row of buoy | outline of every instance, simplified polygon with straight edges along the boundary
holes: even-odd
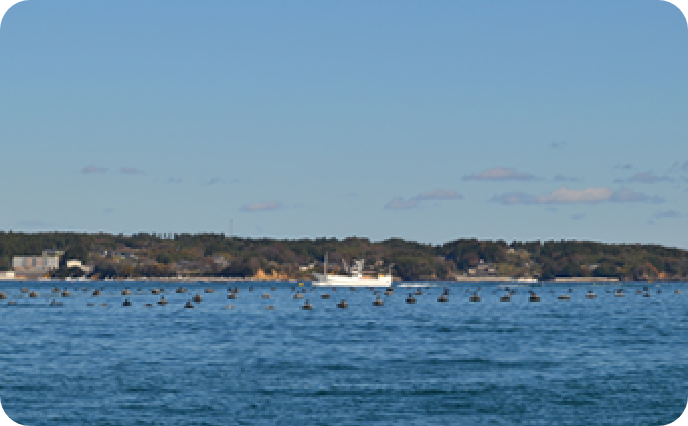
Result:
[[[384,306],[384,302],[379,294],[373,302],[373,306]],[[540,302],[540,296],[531,291],[529,302]],[[415,304],[417,301],[413,293],[409,293],[409,297],[405,300],[407,304]],[[446,290],[438,299],[439,303],[448,302],[448,291]],[[480,302],[481,298],[476,292],[468,298],[470,302]],[[308,298],[302,308],[304,310],[313,310],[313,307]],[[338,308],[345,309],[349,307],[344,298],[337,305]],[[509,302],[511,294],[514,294],[510,292],[500,298],[500,302]],[[164,307],[168,302],[163,295],[157,304]],[[201,303],[202,301],[200,294],[196,294],[192,299],[196,303]],[[54,298],[49,306],[63,306],[63,302],[57,302]],[[558,297],[559,300],[570,300],[569,294],[563,294]],[[128,297],[122,304],[122,306],[132,306],[132,303]],[[189,309],[194,308],[190,299],[183,307]],[[586,296],[591,299],[597,296],[590,290]],[[293,298],[303,298],[302,293],[297,293]],[[0,292],[0,299],[6,299],[5,293]],[[265,308],[267,310],[275,310],[274,306],[270,305]],[[642,297],[651,297],[648,291]],[[225,309],[234,309],[234,306],[228,305]],[[16,305],[16,302],[9,302],[8,305]],[[624,297],[622,292],[617,292],[615,295],[621,294],[621,297]],[[146,304],[145,307],[152,307],[152,304]],[[37,297],[38,293],[31,292],[37,294],[29,297]],[[676,290],[676,294],[680,294],[680,291]],[[92,302],[88,306],[95,306]],[[107,306],[105,303],[100,306]]]
[[[39,297],[39,293],[35,291],[29,291],[29,289],[22,289],[21,293],[29,293],[29,297]],[[625,294],[621,288],[614,290],[614,297],[625,297]],[[229,299],[236,299],[236,294],[240,291],[237,289],[231,290],[227,297]],[[449,290],[445,289],[440,297],[438,301],[442,302],[446,301]],[[637,290],[635,294],[647,297],[651,297],[650,291],[645,291]],[[589,299],[593,299],[598,296],[591,290],[584,296]],[[387,288],[383,294],[387,296],[391,296],[395,293],[392,288]],[[72,296],[68,289],[61,291],[61,296],[66,297]],[[120,294],[124,296],[128,296],[132,294],[129,289],[124,289]],[[306,290],[302,290],[302,293],[296,293],[293,298],[297,299],[302,298]],[[95,289],[92,293],[93,296],[103,295],[100,289]],[[478,301],[479,297],[475,291],[474,294],[470,297],[471,301]],[[151,294],[159,294],[165,290],[162,289],[152,289]],[[267,299],[271,299],[270,293],[263,293],[260,298]],[[502,299],[508,298],[516,292],[508,291],[506,296],[502,296]],[[419,289],[414,293],[410,293],[410,296],[415,295],[423,295],[422,291]],[[7,299],[6,293],[0,291],[0,299]],[[325,293],[321,295],[321,299],[329,299],[331,296]],[[186,293],[187,289],[177,289],[176,293]],[[213,289],[205,289],[204,293],[213,293]],[[680,290],[676,289],[673,294],[681,294]],[[662,290],[658,290],[656,294],[662,294]],[[380,291],[375,291],[374,294],[379,295]],[[565,299],[566,297],[560,296],[559,299]],[[569,289],[569,293],[572,293],[572,289]],[[535,294],[531,289],[530,293]]]
[[[418,296],[423,295],[422,291],[419,287],[414,293],[410,293],[405,303],[414,304],[417,302],[414,295]],[[511,296],[517,291],[506,288],[507,294],[500,297],[500,302],[507,302],[511,301]],[[236,294],[240,292],[239,287],[228,288],[228,299],[237,299]],[[442,294],[438,297],[437,301],[441,303],[448,302],[449,289],[445,288]],[[384,302],[379,296],[380,292],[370,288],[377,297],[373,304],[375,306],[384,306]],[[37,292],[24,287],[20,291],[23,293],[29,293],[29,297],[35,298],[40,296]],[[639,288],[635,293],[647,297],[651,297],[648,287],[643,287],[644,293]],[[529,300],[532,302],[540,302],[540,297],[531,290],[529,290],[530,295]],[[475,292],[469,298],[469,302],[481,302],[481,297]],[[614,297],[626,297],[622,289],[614,289]],[[303,299],[306,288],[292,296],[295,299]],[[588,299],[594,299],[598,296],[591,290],[584,296]],[[394,289],[390,287],[385,289],[384,295],[390,296],[394,294]],[[61,296],[66,297],[72,296],[69,290],[65,288],[61,293]],[[125,288],[120,294],[127,296],[132,295],[131,290]],[[570,296],[566,294],[558,296],[558,300],[570,300]],[[202,300],[201,295],[197,294],[192,299],[199,304]],[[151,290],[151,294],[159,294],[165,290],[155,288]],[[187,289],[180,287],[174,291],[177,293],[186,293]],[[271,299],[270,293],[263,293],[260,298],[267,299]],[[102,294],[101,290],[95,289],[91,295],[98,296]],[[325,293],[321,295],[321,299],[329,299],[331,296]],[[3,292],[0,292],[0,299],[7,299],[7,295]],[[213,293],[214,289],[208,288],[203,291],[206,293]],[[51,290],[54,292],[60,292],[59,288],[56,287]],[[680,290],[676,289],[673,294],[681,294]],[[131,306],[128,299],[124,302],[129,304],[124,306]],[[356,291],[356,287],[351,287],[351,291]],[[574,289],[569,289],[567,292],[572,293]],[[270,291],[275,291],[276,287],[272,287]],[[661,288],[656,294],[662,294]],[[253,287],[249,287],[249,291],[253,291]],[[89,291],[86,287],[82,291]],[[336,287],[331,289],[336,292]],[[291,291],[295,291],[294,286]],[[310,291],[315,291],[312,287]],[[341,303],[345,303],[343,299]]]

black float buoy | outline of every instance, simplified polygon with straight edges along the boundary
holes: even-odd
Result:
[[[123,306],[132,306],[132,304],[130,300],[129,299],[125,299],[125,300],[122,305]]]

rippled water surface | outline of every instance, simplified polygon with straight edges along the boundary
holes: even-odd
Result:
[[[404,303],[412,288],[396,287],[394,296],[382,296],[385,306],[373,307],[374,294],[368,289],[306,289],[304,300],[293,300],[292,283],[232,284],[240,289],[236,300],[228,300],[225,284],[186,284],[187,294],[174,294],[175,285],[156,283],[69,283],[70,297],[51,296],[52,282],[0,283],[8,298],[0,301],[0,368],[0,398],[7,414],[22,425],[331,425],[338,424],[484,425],[666,425],[681,415],[688,399],[687,379],[688,287],[684,284],[549,285],[531,288],[542,297],[539,303],[528,302],[528,287],[520,287],[509,303],[498,301],[503,292],[495,285],[482,284],[480,304],[468,301],[476,287],[449,283],[423,290],[414,305]],[[159,296],[149,293],[153,287],[166,287],[167,306],[156,306]],[[130,286],[132,307],[124,307],[121,290]],[[204,299],[187,310],[183,305],[197,293]],[[436,302],[444,287],[450,288],[449,303]],[[40,293],[35,299],[19,291],[23,286]],[[613,297],[613,288],[624,288],[626,297]],[[349,309],[336,309],[340,299],[347,299]],[[313,304],[313,311],[301,310],[306,298]],[[102,296],[91,296],[94,286],[104,288]],[[635,294],[646,285],[652,297]],[[556,299],[563,293],[572,295],[570,302]],[[598,294],[596,299],[585,298],[588,289]],[[63,306],[49,306],[53,298]]]

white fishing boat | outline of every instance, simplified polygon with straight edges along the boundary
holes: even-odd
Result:
[[[313,286],[332,287],[390,287],[392,283],[391,264],[389,274],[376,274],[376,276],[368,275],[364,274],[364,260],[354,260],[352,265],[348,266],[345,261],[343,262],[346,275],[332,274],[327,274],[327,253],[325,256],[324,273],[314,273],[316,280],[312,284]]]

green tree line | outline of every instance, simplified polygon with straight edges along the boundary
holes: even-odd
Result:
[[[144,276],[173,276],[181,270],[194,270],[198,275],[233,276],[251,276],[259,270],[282,273],[295,277],[307,278],[311,272],[299,270],[299,266],[315,264],[320,268],[327,252],[332,267],[361,258],[381,272],[393,265],[394,274],[404,280],[438,279],[447,280],[467,272],[481,263],[493,264],[498,273],[513,276],[536,276],[542,279],[591,276],[613,277],[625,280],[654,279],[684,279],[688,277],[688,254],[685,250],[655,245],[623,244],[606,244],[601,242],[564,240],[513,242],[461,238],[439,245],[426,244],[394,238],[375,242],[363,237],[300,239],[281,239],[228,237],[222,234],[162,234],[140,233],[132,235],[95,234],[66,232],[22,233],[2,231],[0,235],[0,270],[11,269],[12,256],[21,255],[40,255],[44,249],[63,250],[61,274],[71,274],[77,271],[65,271],[64,262],[70,258],[95,266],[94,273],[101,277]]]

